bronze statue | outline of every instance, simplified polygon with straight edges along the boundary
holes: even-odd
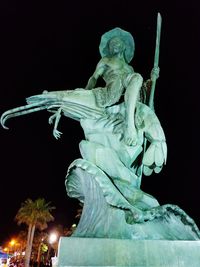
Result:
[[[167,147],[164,132],[153,108],[153,97],[156,80],[159,74],[158,60],[161,20],[158,24],[155,59],[150,81],[151,87],[151,92],[149,96],[149,106],[142,96],[142,90],[147,95],[145,84],[141,75],[135,72],[129,64],[134,55],[135,45],[131,34],[119,28],[114,28],[103,35],[100,44],[100,50],[101,58],[94,73],[89,80],[86,88],[78,88],[74,90],[54,91],[50,92],[45,91],[41,94],[27,97],[27,105],[7,111],[1,116],[1,124],[6,129],[5,122],[9,118],[46,109],[54,113],[49,119],[50,124],[55,118],[53,134],[58,139],[61,133],[57,129],[59,121],[62,115],[66,116],[79,121],[84,131],[85,139],[80,142],[80,150],[82,158],[74,161],[69,167],[66,182],[66,188],[69,196],[78,198],[84,205],[83,213],[79,224],[73,236],[92,237],[107,237],[137,239],[199,239],[200,233],[194,222],[185,212],[175,205],[166,205],[160,206],[157,200],[152,196],[140,190],[142,174],[151,175],[153,171],[158,174],[166,162],[167,154]],[[96,87],[96,83],[100,76],[105,80],[105,87]]]

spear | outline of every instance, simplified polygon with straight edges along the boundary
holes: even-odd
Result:
[[[160,46],[161,26],[162,20],[160,13],[158,13],[157,18],[157,24],[156,41],[154,59],[154,65],[153,70],[156,69],[158,69],[159,58]],[[154,110],[154,98],[156,82],[157,78],[158,78],[156,73],[154,72],[156,71],[152,71],[151,76],[151,87],[150,91],[149,102],[148,104],[151,109]],[[137,172],[138,176],[138,185],[140,188],[143,169],[143,165],[142,163]],[[144,156],[144,154],[146,150],[147,143],[147,139],[145,137],[144,142],[143,150],[143,154],[142,159]]]
[[[160,13],[158,13],[157,18],[157,26],[156,43],[155,49],[154,62],[154,69],[156,69],[158,68],[159,60],[160,45],[161,27],[162,19]],[[153,71],[151,75],[151,88],[149,100],[149,104],[148,104],[150,108],[154,110],[154,100],[155,88],[156,84],[157,76],[154,71]]]

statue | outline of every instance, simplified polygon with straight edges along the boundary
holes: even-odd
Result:
[[[27,105],[9,110],[1,115],[1,125],[6,128],[5,123],[7,119],[42,110],[53,112],[49,119],[50,124],[54,123],[53,134],[56,139],[62,135],[57,129],[59,121],[62,115],[79,121],[86,137],[80,143],[80,150],[82,158],[74,161],[69,167],[65,183],[67,192],[70,197],[74,197],[84,204],[83,212],[78,226],[73,236],[80,237],[91,237],[131,239],[178,239],[199,240],[200,232],[194,221],[179,207],[169,204],[161,206],[155,198],[140,189],[142,175],[150,175],[154,172],[159,173],[166,162],[167,156],[167,147],[164,132],[154,111],[152,99],[154,92],[156,79],[159,75],[158,59],[159,53],[160,24],[158,22],[157,47],[155,57],[154,67],[151,73],[151,79],[147,82],[143,82],[142,76],[134,71],[129,64],[134,54],[135,46],[133,38],[130,33],[119,28],[115,28],[107,32],[101,37],[100,48],[101,59],[85,88],[78,88],[74,90],[55,91],[51,92],[45,91],[41,94],[32,96],[26,99]],[[96,82],[100,76],[105,80],[105,87],[96,87]],[[151,89],[151,94],[148,93],[150,83]],[[146,99],[149,99],[149,107]]]

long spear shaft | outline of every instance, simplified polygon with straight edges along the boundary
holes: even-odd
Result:
[[[154,68],[158,68],[159,59],[160,45],[161,28],[162,20],[160,13],[158,13],[157,18],[157,26],[156,41],[154,59]],[[149,102],[148,104],[151,109],[154,110],[154,98],[157,75],[153,72],[151,76],[151,89],[150,93]],[[140,188],[143,169],[143,165],[142,163],[138,170],[138,185]],[[141,157],[144,157],[144,154],[146,150],[147,143],[147,139],[145,137],[144,141],[143,152],[143,156]]]
[[[160,45],[161,28],[162,20],[160,13],[158,13],[157,18],[157,26],[156,43],[155,49],[154,62],[154,68],[158,68],[159,59]],[[154,98],[156,82],[157,78],[156,73],[155,75],[153,71],[151,79],[151,88],[149,100],[149,107],[154,110]]]

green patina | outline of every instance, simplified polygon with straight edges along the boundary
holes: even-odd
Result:
[[[86,137],[80,144],[81,159],[76,160],[70,165],[66,179],[66,187],[68,195],[79,199],[84,205],[82,216],[79,224],[74,234],[77,237],[96,237],[130,239],[168,239],[172,240],[179,239],[197,240],[200,236],[199,230],[193,220],[181,209],[174,205],[166,205],[160,206],[157,200],[152,196],[142,191],[140,187],[142,175],[150,175],[154,172],[159,173],[166,162],[167,154],[167,148],[165,136],[159,120],[154,111],[153,104],[153,97],[156,80],[159,74],[158,62],[161,21],[159,16],[158,23],[155,59],[154,66],[149,80],[145,82],[140,74],[135,72],[129,63],[133,57],[135,48],[134,40],[131,34],[119,28],[114,29],[101,36],[100,49],[101,58],[93,74],[90,78],[85,88],[78,88],[74,90],[54,91],[50,92],[46,91],[41,94],[27,98],[27,105],[6,111],[1,117],[2,126],[6,128],[5,123],[7,119],[45,109],[54,113],[49,119],[50,124],[54,123],[53,134],[58,139],[61,133],[57,129],[61,116],[65,116],[79,121]],[[101,76],[105,82],[105,87],[96,87],[96,82]],[[151,89],[150,95],[147,90]]]

